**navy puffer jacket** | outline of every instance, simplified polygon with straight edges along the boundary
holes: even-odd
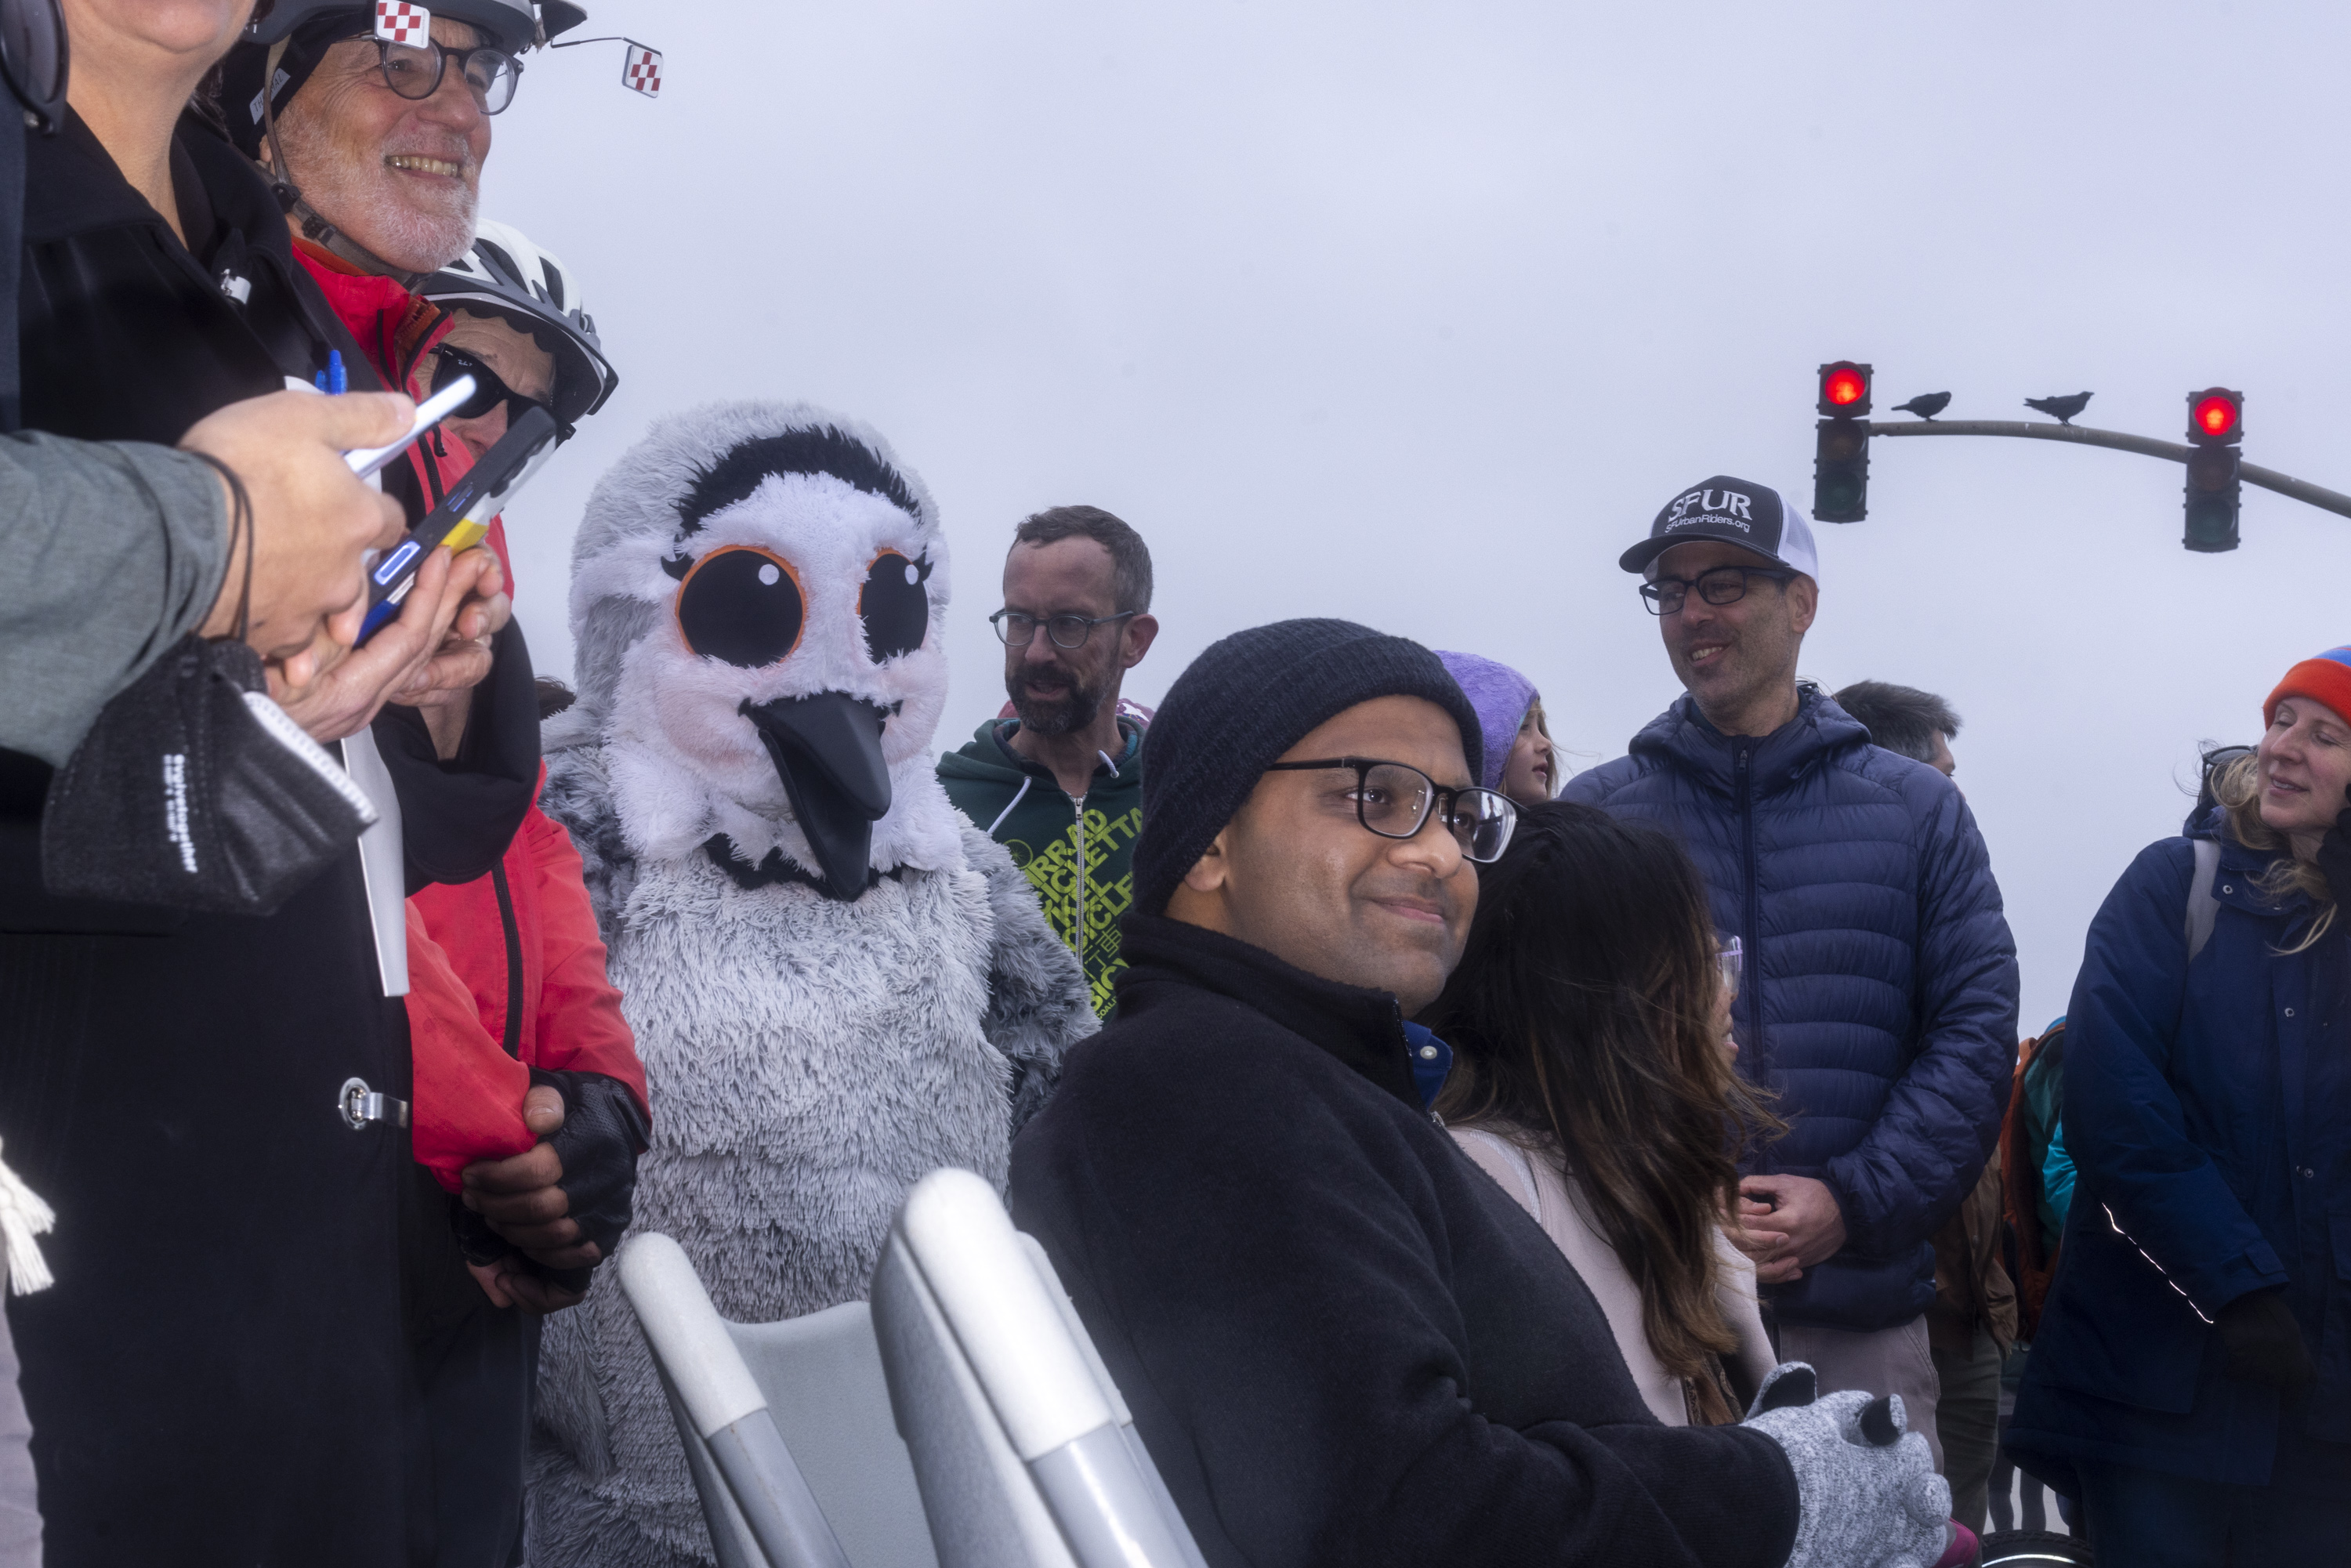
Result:
[[[2339,917],[2315,944],[2297,952],[2316,913],[2302,893],[2272,899],[2259,885],[2273,856],[2242,846],[2215,810],[2184,835],[2150,845],[2129,866],[2092,924],[2068,1018],[2063,1127],[2079,1172],[2058,1270],[2006,1441],[2031,1472],[2078,1493],[2077,1460],[2092,1459],[2237,1486],[2314,1485],[2307,1477],[2341,1476],[2351,1440],[2351,1071],[2338,1023],[2351,1030],[2351,942]],[[2265,1385],[2229,1376],[2210,1322],[2237,1297],[2280,1286],[2317,1362],[2317,1385],[2292,1400]],[[2219,839],[2219,864],[2206,890],[2218,904],[2205,946],[2189,959],[2184,915],[2193,880],[2193,839]],[[2316,1443],[2335,1458],[2281,1478],[2273,1466],[2280,1448]]]
[[[1777,1109],[1792,1125],[1755,1168],[1813,1176],[1828,1184],[1839,1201],[1849,1237],[1844,1251],[1768,1294],[1781,1321],[1866,1332],[1910,1322],[1934,1300],[1933,1234],[1974,1186],[1995,1144],[2016,1044],[2019,984],[2014,948],[1982,840],[1957,788],[1937,770],[1870,744],[1867,730],[1813,686],[1803,685],[1798,716],[1765,738],[1726,738],[1706,722],[1687,695],[1635,737],[1627,757],[1574,778],[1566,797],[1677,830],[1708,883],[1719,930],[1743,942],[1745,976],[1735,1022],[1741,1071],[1780,1092]]]

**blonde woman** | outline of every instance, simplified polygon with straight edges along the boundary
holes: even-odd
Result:
[[[2144,850],[2095,916],[2068,1017],[2063,1136],[2078,1169],[2058,1272],[2006,1443],[2023,1467],[2081,1500],[2100,1559],[2143,1568],[2233,1562],[2340,1561],[2351,1536],[2351,951],[2337,907],[2351,859],[2351,646],[2295,664],[2268,697],[2259,747],[2218,765],[2209,781],[2215,802],[2177,837]]]

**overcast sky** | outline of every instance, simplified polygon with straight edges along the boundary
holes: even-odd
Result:
[[[622,91],[619,44],[535,55],[490,159],[483,213],[517,224],[575,269],[623,384],[510,513],[521,615],[543,671],[569,673],[569,544],[590,486],[654,417],[711,398],[801,397],[874,423],[932,486],[956,552],[948,747],[1001,704],[1000,653],[987,627],[1008,528],[1040,506],[1088,501],[1125,517],[1154,546],[1163,637],[1128,691],[1149,702],[1215,637],[1274,618],[1326,613],[1506,661],[1534,678],[1578,767],[1609,758],[1679,690],[1616,555],[1678,489],[1721,471],[1775,486],[1809,507],[1813,367],[1842,356],[1876,363],[1879,407],[1949,389],[1951,417],[2026,418],[2022,397],[2095,390],[2084,423],[2179,440],[2191,388],[2243,388],[2249,460],[2346,489],[2342,78],[2351,12],[2323,5],[1677,5],[1107,4],[594,0],[587,34],[629,32],[666,54],[657,102]],[[2255,737],[2262,697],[2292,661],[2351,639],[2339,585],[2351,523],[2248,488],[2240,552],[2184,552],[2179,466],[2040,442],[1876,441],[1867,523],[1820,526],[1822,609],[1802,671],[1829,687],[1872,676],[1938,690],[1963,716],[1959,775],[1988,838],[2022,955],[2027,1030],[2064,1009],[2089,917],[2139,846],[2178,830],[2198,741]]]

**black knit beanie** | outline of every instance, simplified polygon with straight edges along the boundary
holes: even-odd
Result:
[[[1417,643],[1340,620],[1300,618],[1228,635],[1207,649],[1176,678],[1148,727],[1143,789],[1143,818],[1134,852],[1134,908],[1146,915],[1161,915],[1174,890],[1254,789],[1266,768],[1315,727],[1358,704],[1388,695],[1422,696],[1451,713],[1459,727],[1470,779],[1482,777],[1481,727],[1476,711],[1436,654]]]

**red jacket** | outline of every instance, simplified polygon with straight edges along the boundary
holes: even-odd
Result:
[[[534,804],[497,870],[473,883],[429,885],[409,900],[412,990],[408,1001],[415,1059],[414,1153],[452,1192],[465,1164],[527,1151],[536,1142],[519,1120],[531,1068],[599,1072],[623,1082],[649,1114],[647,1085],[616,990],[606,978],[606,956],[582,881],[581,861],[566,831]]]
[[[413,1156],[454,1192],[465,1165],[528,1151],[536,1142],[520,1119],[531,1068],[599,1072],[623,1082],[650,1114],[645,1078],[605,962],[577,852],[565,830],[540,812],[535,800],[496,872],[471,883],[429,885],[408,901],[411,991],[407,998],[414,1067]],[[418,358],[444,334],[449,323],[433,306],[386,278],[355,272],[332,255],[298,239],[296,251],[386,383],[417,394],[412,374]],[[410,451],[427,496],[440,495],[472,465],[464,444],[426,438]],[[501,518],[486,536],[512,583]]]

